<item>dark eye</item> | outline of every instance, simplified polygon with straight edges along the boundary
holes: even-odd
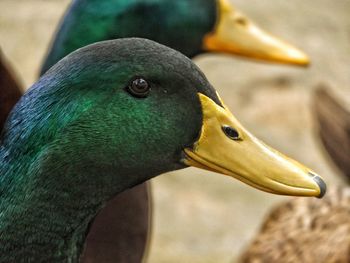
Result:
[[[236,23],[242,25],[242,26],[246,26],[247,24],[247,20],[245,18],[241,17],[240,17],[236,19]]]
[[[240,136],[237,130],[231,127],[232,126],[225,125],[221,127],[223,128],[222,129],[226,136],[233,140],[241,140]]]
[[[136,78],[128,85],[127,89],[130,94],[136,97],[142,98],[147,97],[150,91],[150,86],[146,80],[142,78]]]

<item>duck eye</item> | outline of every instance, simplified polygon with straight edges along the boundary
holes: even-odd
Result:
[[[236,19],[236,23],[242,26],[246,26],[247,24],[247,20],[245,18],[241,17],[240,17]]]
[[[226,136],[233,140],[240,140],[240,137],[238,131],[230,126],[226,125],[222,126],[222,129]]]
[[[143,98],[148,96],[150,90],[150,86],[146,80],[142,78],[136,78],[128,85],[127,89],[130,94],[136,97]]]

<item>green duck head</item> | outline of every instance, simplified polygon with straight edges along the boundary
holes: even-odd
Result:
[[[176,51],[149,40],[132,38],[101,42],[80,49],[67,56],[54,66],[34,84],[15,106],[2,132],[0,150],[1,197],[0,206],[0,242],[8,245],[0,248],[0,254],[8,255],[7,262],[14,262],[23,253],[47,262],[62,261],[62,257],[77,258],[81,253],[82,245],[91,220],[109,199],[124,190],[165,172],[184,168],[190,165],[234,177],[252,186],[265,191],[278,194],[322,197],[325,191],[325,185],[321,178],[309,169],[268,147],[244,129],[226,107],[201,71],[188,58]],[[17,233],[15,238],[8,233]],[[22,249],[15,253],[14,248]]]
[[[33,158],[38,162],[40,173],[56,171],[60,174],[75,174],[75,177],[68,176],[67,183],[90,183],[94,186],[109,181],[104,187],[115,193],[151,178],[161,173],[182,168],[191,165],[229,175],[260,189],[279,194],[317,196],[323,195],[323,185],[320,178],[314,172],[291,160],[265,145],[243,128],[220,99],[216,92],[199,69],[186,57],[171,49],[148,40],[134,39],[126,39],[101,42],[81,49],[63,59],[48,71],[29,91],[16,106],[5,128],[2,140],[6,155],[17,160]]]
[[[67,12],[55,37],[53,44],[42,69],[42,73],[64,56],[83,46],[99,41],[121,38],[134,37],[140,37],[153,40],[175,49],[190,57],[205,52],[219,52],[244,56],[261,60],[300,65],[307,65],[310,61],[303,52],[271,35],[261,29],[247,17],[239,11],[227,0],[131,0],[127,1],[121,0],[75,0]]]

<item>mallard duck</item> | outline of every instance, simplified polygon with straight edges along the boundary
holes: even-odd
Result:
[[[0,131],[1,131],[8,115],[11,110],[22,94],[21,88],[18,82],[14,77],[11,69],[9,69],[8,63],[5,62],[5,60],[0,49]]]
[[[333,262],[344,263],[350,262],[350,187],[331,187],[326,196],[322,200],[301,198],[294,198],[276,207],[267,217],[259,233],[241,256],[240,262],[245,263],[252,262],[256,263],[271,262],[300,263],[298,262],[312,263],[316,262],[323,263]]]
[[[90,0],[76,0],[72,4],[63,19],[41,71],[43,73],[60,59],[69,53],[79,48],[97,41],[126,37],[146,37],[176,49],[186,55],[191,57],[206,52],[223,52],[227,54],[233,54],[261,60],[300,65],[307,65],[309,61],[308,57],[300,50],[272,36],[261,29],[226,0],[212,0],[198,1],[188,0],[174,1],[170,0],[154,1],[139,0],[133,1],[109,0],[102,1]],[[147,231],[149,224],[149,202],[146,186],[139,185],[137,189],[131,189],[112,200],[98,216],[91,229],[87,242],[84,259],[94,259],[99,263],[104,258],[118,258],[130,262],[131,259],[125,260],[126,253],[129,257],[135,258],[135,254],[139,251],[138,263],[142,256],[147,237]],[[109,225],[108,229],[103,226]]]
[[[327,89],[323,86],[316,89],[313,99],[313,111],[316,119],[319,137],[330,157],[343,174],[350,180],[350,111],[343,106]]]
[[[178,52],[149,40],[135,38],[106,41],[87,46],[72,53],[56,64],[29,89],[12,110],[1,135],[0,156],[1,189],[0,206],[0,253],[2,262],[16,262],[25,258],[26,262],[77,262],[81,255],[89,224],[110,198],[127,189],[165,172],[192,166],[217,172],[236,178],[258,189],[279,194],[323,197],[326,186],[322,179],[311,170],[270,148],[251,135],[233,116],[200,70],[191,61]]]
[[[43,73],[61,58],[78,48],[98,41],[129,37],[141,37],[153,40],[175,49],[190,57],[206,52],[221,52],[243,56],[261,60],[300,65],[306,66],[309,62],[309,58],[303,52],[289,44],[269,34],[258,27],[247,17],[239,11],[227,0],[180,0],[176,1],[166,0],[157,1],[139,0],[128,1],[116,0],[107,0],[103,1],[93,0],[75,0],[71,5],[63,19],[41,71]]]

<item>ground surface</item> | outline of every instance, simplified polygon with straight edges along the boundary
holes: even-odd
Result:
[[[309,108],[311,90],[320,83],[325,83],[345,99],[349,99],[350,83],[349,65],[350,35],[350,2],[346,0],[296,0],[292,1],[278,0],[234,0],[236,5],[266,29],[300,47],[311,56],[312,66],[308,69],[297,69],[292,67],[267,65],[220,55],[206,55],[196,58],[196,63],[200,66],[231,110],[249,130],[272,146],[306,164],[322,175],[329,184],[341,183],[337,176],[337,171],[331,167],[323,156],[314,132]],[[152,182],[154,201],[154,227],[148,262],[232,262],[242,248],[254,234],[264,216],[272,206],[284,198],[260,192],[232,179],[196,169],[192,168],[159,177]],[[58,21],[68,4],[69,0],[16,0],[0,0],[0,46],[27,88],[35,80],[39,67]]]

